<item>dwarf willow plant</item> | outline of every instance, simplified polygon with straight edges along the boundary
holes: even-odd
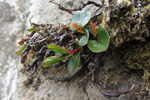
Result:
[[[96,24],[92,23],[91,19],[90,21],[91,16],[91,12],[88,10],[83,10],[81,11],[76,11],[74,15],[73,16],[70,26],[70,28],[73,32],[77,32],[78,34],[82,34],[83,36],[79,39],[76,38],[74,42],[78,45],[78,48],[74,50],[70,51],[71,50],[66,50],[66,49],[58,45],[54,44],[49,44],[48,43],[47,48],[57,53],[64,54],[61,56],[53,56],[47,57],[43,60],[42,65],[44,68],[49,67],[54,64],[58,62],[63,60],[67,60],[67,68],[69,72],[74,72],[77,68],[79,66],[80,60],[80,55],[82,50],[84,53],[84,46],[86,46],[94,53],[99,53],[104,51],[107,50],[107,49],[109,45],[109,35],[105,28],[96,26]],[[25,50],[26,44],[24,41],[24,39],[21,39],[19,43],[21,46],[16,52],[17,55],[22,56],[23,51]],[[34,60],[34,54],[33,56],[31,51],[28,55],[27,60],[27,61],[30,66]],[[31,28],[27,30],[30,32],[31,32],[35,31],[36,27],[33,25],[32,24],[30,20]],[[64,55],[66,56],[63,56]]]
[[[75,39],[75,43],[80,47],[72,51],[67,50],[64,48],[54,44],[51,44],[47,45],[48,49],[49,49],[55,52],[63,54],[68,54],[68,56],[54,56],[45,58],[42,65],[44,66],[42,67],[48,67],[62,60],[66,60],[67,58],[67,68],[69,72],[74,72],[79,65],[80,61],[80,54],[83,47],[83,46],[87,45],[90,50],[95,53],[99,53],[104,51],[107,50],[107,49],[109,45],[109,35],[105,28],[101,27],[97,27],[90,19],[91,17],[91,12],[88,10],[84,10],[80,11],[77,11],[73,16],[72,21],[70,27],[71,30],[75,32],[79,32],[77,33],[82,34],[84,35],[78,40],[79,39]],[[89,34],[92,34],[94,38],[95,39],[89,39]],[[89,23],[89,20],[90,22],[90,25],[86,25]]]

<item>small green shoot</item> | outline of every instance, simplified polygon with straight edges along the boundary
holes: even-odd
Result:
[[[22,44],[24,45],[20,45],[22,46],[16,50],[16,54],[19,56],[21,56],[23,51],[25,50],[26,44]]]
[[[29,32],[34,32],[36,28],[32,23],[30,19],[29,20],[31,28],[26,30]]]
[[[26,30],[29,32],[31,32],[35,31],[35,28],[31,28]]]

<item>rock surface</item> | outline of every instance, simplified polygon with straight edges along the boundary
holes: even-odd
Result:
[[[32,76],[28,76],[22,73],[21,70],[22,66],[19,62],[19,58],[14,54],[16,47],[16,40],[23,36],[26,31],[26,29],[30,27],[29,24],[29,19],[35,23],[52,24],[55,26],[59,26],[59,23],[69,25],[72,15],[66,12],[59,9],[58,6],[48,2],[48,0],[12,0],[0,0],[0,47],[1,45],[0,52],[1,57],[0,60],[0,81],[0,86],[3,87],[0,91],[3,94],[0,94],[0,99],[5,100],[136,100],[136,96],[139,92],[139,87],[136,83],[135,90],[127,94],[119,96],[118,98],[109,98],[104,96],[99,90],[95,84],[88,80],[86,84],[84,84],[85,90],[84,92],[83,86],[76,86],[78,80],[83,77],[79,77],[72,81],[63,83],[59,82],[57,83],[51,80],[46,80],[46,76],[56,76],[54,77],[68,76],[69,74],[64,67],[57,68],[59,69],[51,68],[47,69]],[[112,56],[106,56],[109,57],[105,61],[104,66],[104,70],[107,71],[113,70],[112,76],[109,82],[116,82],[117,86],[116,88],[111,88],[105,91],[112,92],[117,91],[117,87],[119,91],[126,90],[135,82],[140,83],[142,80],[136,73],[126,70],[126,66],[122,64],[118,67],[118,63],[114,60]],[[82,0],[54,0],[65,7],[71,8],[78,8],[81,4]],[[97,75],[99,80],[103,82],[102,77],[102,72]],[[96,9],[93,5],[86,8]],[[92,0],[100,4],[103,3],[96,0]],[[85,3],[89,0],[85,0],[83,2]],[[119,73],[119,68],[122,68]],[[131,73],[129,78],[128,73]],[[119,1],[122,2],[122,0]],[[17,82],[17,87],[16,85]]]

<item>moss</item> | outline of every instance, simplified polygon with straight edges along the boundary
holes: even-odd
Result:
[[[148,23],[147,20],[149,20],[150,12],[149,7],[150,9],[150,4],[142,6],[141,11],[141,13],[137,19],[135,16],[135,14],[137,10],[138,9],[134,7],[134,4],[127,2],[125,2],[117,6],[115,1],[111,1],[110,6],[111,10],[110,11],[110,20],[108,23],[106,20],[106,14],[104,14],[103,13],[102,18],[100,16],[100,19],[102,19],[102,21],[100,25],[105,27],[108,31],[109,32],[111,37],[111,41],[114,45],[114,46],[118,47],[125,43],[126,42],[134,40],[141,40],[141,41],[146,38],[149,37],[149,26],[146,24]],[[149,3],[149,1],[144,1],[144,3]]]
[[[150,70],[144,70],[143,81],[144,82],[142,86],[142,88],[140,92],[141,96],[142,94],[142,99],[144,100],[148,100],[150,98],[148,96],[150,92]]]
[[[115,59],[119,61],[119,62],[123,62],[127,64],[128,66],[129,67],[133,69],[140,69],[144,70],[146,69],[150,69],[150,62],[149,64],[150,58],[150,43],[148,42],[141,42],[131,41],[133,42],[129,42],[123,45],[122,46],[115,49],[115,47],[112,47],[110,51],[111,51],[111,53],[114,58]]]
[[[129,66],[130,67],[134,69],[144,69],[142,70],[146,69],[149,69],[150,67],[150,62],[149,64],[150,58],[150,44],[148,43],[144,44],[146,43],[142,43],[140,46],[140,42],[139,44],[133,45],[131,46],[125,54],[124,57],[125,60]]]

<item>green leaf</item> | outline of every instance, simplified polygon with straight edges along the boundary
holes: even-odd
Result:
[[[61,56],[50,56],[52,57],[48,57],[44,59],[43,63],[42,64],[44,68],[45,66],[45,68],[50,66],[60,61],[65,59],[65,57]]]
[[[88,48],[93,52],[102,52],[103,50],[101,49],[104,49],[103,45],[102,45],[98,42],[94,40],[89,40],[88,43]]]
[[[99,29],[98,27],[98,34],[97,35],[98,41],[94,40],[89,40],[88,43],[88,48],[93,52],[98,52],[96,53],[101,52],[102,52],[106,50],[107,50],[107,49],[109,45],[109,35],[105,28],[100,27]]]
[[[69,72],[74,72],[79,65],[80,59],[80,52],[77,52],[75,55],[69,58],[67,64],[67,68]]]
[[[23,44],[21,47],[16,50],[16,54],[19,56],[23,55],[22,54],[22,53],[26,47],[26,44]]]
[[[50,44],[46,47],[49,47],[47,48],[55,52],[64,54],[68,54],[69,53],[70,55],[70,52],[64,48],[54,44]]]
[[[36,30],[33,28],[31,28],[26,30],[29,32],[32,32]]]
[[[89,33],[87,29],[85,29],[85,34],[79,41],[80,45],[83,46],[87,44],[89,37]]]
[[[106,50],[108,48],[110,39],[109,35],[106,29],[102,27],[100,27],[99,29],[98,27],[98,32],[97,37],[99,41],[105,48]]]
[[[91,11],[89,10],[84,10],[80,11],[76,11],[74,15],[73,16],[71,24],[75,23],[73,22],[77,23],[77,24],[82,26],[82,27],[86,25],[89,21],[91,17]]]

